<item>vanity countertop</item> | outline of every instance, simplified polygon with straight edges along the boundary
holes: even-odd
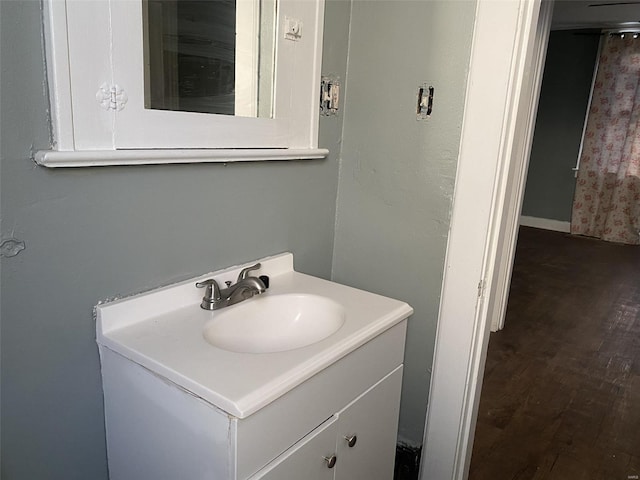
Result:
[[[276,353],[237,353],[214,347],[204,339],[203,330],[205,323],[224,310],[207,311],[200,308],[203,291],[195,288],[195,282],[214,277],[220,282],[235,279],[240,269],[250,264],[233,267],[149,292],[96,306],[97,324],[97,342],[214,405],[234,417],[245,418],[262,408],[330,365],[412,314],[412,308],[403,302],[297,272],[293,268],[293,256],[289,252],[260,260],[262,267],[252,274],[270,276],[270,288],[260,297],[294,293],[319,295],[332,299],[345,307],[345,324],[330,336],[309,346]],[[255,301],[258,297],[244,302]]]

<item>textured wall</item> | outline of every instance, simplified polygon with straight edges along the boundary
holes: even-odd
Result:
[[[455,173],[475,2],[356,1],[352,7],[348,0],[327,0],[323,72],[346,79],[347,45],[350,60],[343,130],[341,116],[321,118],[320,144],[333,152],[327,161],[67,169],[50,170],[33,165],[31,150],[47,147],[49,139],[39,1],[0,1],[1,94],[0,149],[2,236],[23,239],[27,248],[15,257],[2,259],[1,281],[2,447],[2,480],[107,479],[102,398],[92,307],[100,300],[141,291],[229,265],[286,250],[294,251],[297,269],[336,280],[406,300],[417,310],[409,325],[401,421],[401,438],[416,445],[421,443]],[[435,114],[425,123],[415,120],[416,89],[423,81],[436,86]],[[338,161],[343,137],[344,151],[339,182]]]
[[[475,8],[474,1],[363,1],[355,0],[352,15],[342,155],[339,184],[333,274],[335,280],[407,301],[416,311],[409,324],[400,421],[400,439],[414,445],[421,445],[427,400],[457,160]],[[435,87],[434,113],[427,121],[416,121],[417,88],[423,81]]]
[[[575,178],[572,169],[576,163],[578,155],[600,37],[596,35],[576,34],[570,31],[551,32],[545,68],[522,210],[522,215],[570,222],[573,197],[575,188]]]
[[[107,478],[101,382],[92,307],[101,300],[144,290],[259,257],[288,250],[294,252],[297,270],[329,278],[333,245],[341,117],[322,118],[320,144],[333,150],[330,159],[319,161],[65,169],[51,170],[35,166],[30,159],[32,148],[47,148],[49,139],[39,1],[0,1],[1,35],[1,194],[3,238],[14,236],[24,241],[27,248],[15,257],[2,259],[2,346],[2,480],[99,480]],[[349,4],[329,2],[326,12],[331,30],[327,36],[326,61],[334,73],[344,77]]]

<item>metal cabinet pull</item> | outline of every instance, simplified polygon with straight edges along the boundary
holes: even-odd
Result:
[[[357,441],[357,437],[356,435],[353,435],[349,436],[344,436],[344,438],[347,442],[348,446],[351,448],[355,446]]]
[[[329,457],[323,457],[324,459],[327,463],[327,467],[330,468],[330,469],[334,467],[337,461],[337,459],[336,455],[332,455]]]

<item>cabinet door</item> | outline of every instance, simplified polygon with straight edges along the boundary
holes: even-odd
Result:
[[[265,467],[252,476],[248,480],[333,480],[335,468],[335,458],[330,468],[329,461],[335,456],[336,438],[337,432],[336,417],[332,416],[331,418],[318,427]]]
[[[335,480],[388,480],[393,478],[402,376],[402,366],[400,366],[353,402],[338,414],[337,458]]]

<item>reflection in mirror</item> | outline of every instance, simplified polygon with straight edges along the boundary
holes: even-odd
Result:
[[[143,0],[143,8],[145,47],[145,108],[255,117],[272,117],[275,37],[276,0]]]

